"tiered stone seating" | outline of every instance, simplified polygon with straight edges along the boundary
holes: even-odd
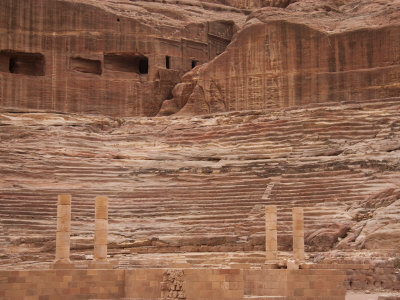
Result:
[[[385,187],[389,178],[400,178],[400,173],[393,163],[399,155],[393,138],[399,133],[400,98],[393,98],[362,103],[322,104],[311,107],[221,114],[216,116],[113,120],[104,117],[45,114],[4,113],[0,115],[0,162],[2,181],[0,185],[0,241],[5,257],[12,259],[31,258],[52,259],[55,243],[56,209],[57,193],[72,193],[72,248],[90,253],[93,242],[95,195],[106,195],[110,198],[109,221],[109,247],[111,253],[141,252],[262,250],[264,246],[264,205],[278,205],[279,233],[285,249],[290,249],[291,219],[291,207],[305,206],[306,234],[333,223],[350,220],[345,211],[348,207]]]

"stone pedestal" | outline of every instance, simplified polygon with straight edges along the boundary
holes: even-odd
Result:
[[[266,254],[266,263],[268,264],[272,263],[272,264],[276,263],[277,259],[277,210],[276,206],[266,206],[265,209],[265,220],[266,238],[265,242]]]
[[[118,268],[118,263],[109,261],[110,260],[95,260],[89,262],[87,268],[90,269],[100,269],[104,270],[105,269],[109,269]]]
[[[55,263],[63,265],[64,264],[70,264],[70,239],[71,223],[70,225],[71,217],[71,195],[63,194],[65,195],[58,195],[57,218],[56,248],[56,254]]]
[[[303,208],[299,207],[296,207],[292,209],[293,226],[293,249],[294,259],[299,262],[300,262],[304,261],[305,257],[304,244],[304,217]]]
[[[286,262],[287,269],[290,270],[298,270],[300,267],[300,263],[297,261],[292,259],[288,259]]]
[[[94,257],[95,261],[103,262],[107,260],[107,245],[108,223],[108,197],[103,196],[99,197],[96,197],[95,202],[95,226],[94,249]]]

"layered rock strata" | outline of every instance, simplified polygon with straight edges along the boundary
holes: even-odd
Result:
[[[399,206],[398,190],[400,176],[399,145],[399,125],[400,98],[392,98],[360,103],[322,104],[312,107],[224,114],[212,116],[194,117],[119,119],[62,114],[7,112],[1,113],[0,142],[1,185],[0,190],[0,216],[2,263],[30,260],[54,259],[55,245],[57,195],[68,192],[74,199],[72,207],[71,250],[92,254],[93,244],[94,198],[99,195],[109,195],[109,251],[146,252],[263,250],[265,246],[265,205],[278,205],[278,248],[290,250],[292,246],[291,207],[304,207],[306,251],[324,251],[337,248],[346,249],[367,249],[381,251],[399,248],[400,234],[398,226]]]
[[[289,5],[286,9],[266,8],[254,12],[248,19],[245,26],[235,37],[225,52],[210,62],[201,66],[190,76],[186,76],[175,90],[173,100],[165,102],[159,115],[171,114],[171,107],[176,107],[175,112],[194,115],[228,111],[239,111],[253,109],[265,109],[273,107],[284,107],[324,102],[357,101],[398,96],[400,91],[400,4],[395,1],[382,1],[373,4],[365,0],[356,4],[351,1],[328,1],[323,4],[311,1],[300,1]]]
[[[52,111],[103,114],[113,116],[153,116],[157,114],[163,101],[171,97],[171,90],[180,80],[180,76],[197,65],[208,61],[224,51],[236,29],[235,24],[242,25],[245,15],[238,10],[231,7],[210,5],[205,7],[199,2],[180,4],[167,3],[163,4],[144,1],[100,1],[6,0],[1,2],[0,20],[0,106],[28,109],[39,109]]]
[[[95,208],[95,230],[94,235],[95,233],[94,240],[94,259],[97,261],[103,261],[107,260],[108,231],[108,198],[103,196],[96,197],[95,202],[96,207]]]
[[[310,0],[292,1],[240,1],[202,1],[198,0],[176,1],[81,0],[77,1],[55,0],[6,0],[2,5],[0,27],[0,104],[4,107],[125,116],[144,116],[169,115],[179,111],[183,114],[199,114],[227,111],[290,106],[321,102],[374,99],[399,96],[399,48],[400,4],[396,1],[348,1],[332,0],[323,2]],[[182,79],[182,75],[196,67],[194,74]]]

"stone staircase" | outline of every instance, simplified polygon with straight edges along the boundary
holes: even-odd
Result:
[[[244,300],[282,300],[286,299],[286,296],[257,296],[245,295],[244,298]]]
[[[46,259],[53,255],[55,243],[56,209],[57,193],[72,193],[72,249],[90,253],[93,241],[95,195],[106,195],[110,197],[109,218],[109,253],[129,253],[263,250],[264,244],[264,205],[278,205],[279,238],[285,249],[290,249],[291,231],[291,208],[295,206],[305,207],[306,235],[331,224],[349,221],[346,211],[350,206],[387,186],[388,181],[400,178],[398,155],[400,147],[396,142],[400,129],[400,98],[369,100],[364,103],[320,104],[303,108],[228,113],[215,116],[125,119],[121,123],[105,117],[44,114],[0,113],[0,167],[2,179],[0,187],[0,245],[9,250],[17,249],[28,256],[39,253]]]

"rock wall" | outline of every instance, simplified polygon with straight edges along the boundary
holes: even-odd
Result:
[[[301,105],[318,102],[383,98],[399,95],[399,20],[395,4],[377,3],[373,5],[365,0],[356,5],[351,1],[329,1],[323,4],[310,0],[288,1],[213,1],[176,2],[111,0],[93,1],[5,0],[2,5],[0,28],[4,34],[0,35],[0,106],[10,108],[104,114],[114,116],[143,116],[168,115],[179,111],[183,114],[192,114]],[[183,80],[184,86],[172,93],[173,87],[180,82],[183,74],[197,66],[195,76]],[[245,13],[251,13],[246,24],[230,45],[234,33],[244,25]],[[364,20],[369,20],[381,26],[373,26]]]
[[[220,300],[241,300],[256,297],[252,290],[246,289],[251,294],[245,294],[245,286],[275,286],[278,294],[276,298],[284,300],[303,300],[308,299],[312,296],[319,299],[322,295],[324,300],[344,300],[346,291],[343,284],[345,277],[343,270],[250,270],[213,268],[199,269],[176,269],[172,272],[180,273],[179,284],[183,286],[187,292],[185,296],[163,297],[160,287],[163,283],[163,273],[170,270],[144,268],[142,269],[112,270],[73,270],[11,271],[0,271],[0,297],[5,300],[36,299],[98,299],[121,298],[149,300],[155,299]],[[272,298],[269,293],[264,293],[265,298]]]
[[[304,206],[306,248],[308,252],[327,251],[337,248],[355,250],[395,251],[400,248],[399,216],[400,158],[400,97],[353,103],[324,103],[314,107],[278,110],[227,113],[211,117],[127,118],[38,113],[26,114],[9,112],[0,114],[0,253],[1,263],[13,266],[27,261],[54,260],[56,221],[57,194],[68,193],[72,195],[72,229],[71,248],[75,259],[85,259],[84,254],[92,255],[95,196],[109,196],[109,253],[209,252],[262,251],[265,246],[264,205],[278,205],[278,245],[280,250],[292,250],[291,207]]]
[[[251,9],[265,7],[269,7],[267,6],[274,7],[284,8],[286,7],[290,4],[297,1],[298,0],[225,0],[223,2],[231,6],[241,9]],[[209,0],[204,1],[207,2],[219,2],[217,1]]]
[[[282,20],[249,25],[239,33],[224,53],[208,64],[200,67],[190,95],[185,99],[187,103],[180,113],[187,114],[209,113],[238,110],[265,109],[272,107],[284,107],[323,102],[335,102],[351,100],[360,101],[371,99],[398,96],[400,92],[400,26],[391,26],[373,29],[361,29],[354,31],[331,34],[313,29],[307,25],[294,23]]]
[[[176,270],[170,269],[172,270],[166,270],[163,275],[163,280],[161,283],[161,298],[166,300],[179,299],[183,300],[186,299],[185,292],[183,287],[184,281],[183,283],[184,271],[182,270]]]
[[[175,7],[168,4],[161,14],[152,13],[141,7],[131,8],[126,2],[122,8],[112,10],[98,6],[106,1],[101,1],[95,6],[75,1],[29,0],[4,0],[1,5],[0,20],[0,106],[24,109],[37,109],[67,112],[92,113],[119,116],[153,116],[157,114],[163,100],[170,98],[173,86],[180,81],[180,76],[198,64],[206,62],[222,52],[229,43],[234,31],[234,22],[221,20],[216,17],[199,18],[204,11],[197,12],[197,23],[176,18],[171,26],[166,20],[161,24],[157,19],[173,13]],[[156,6],[153,10],[161,9]]]
[[[346,270],[347,278],[345,282],[346,288],[349,290],[372,290],[376,289],[393,290],[400,291],[400,275],[399,268],[393,266],[393,261],[385,260],[367,267],[351,269]]]
[[[75,270],[71,269],[57,270],[45,270],[25,271],[20,270],[10,271],[0,271],[0,298],[5,300],[42,299],[56,300],[79,299],[117,299],[124,297],[125,279],[125,270],[110,270],[88,269]]]

